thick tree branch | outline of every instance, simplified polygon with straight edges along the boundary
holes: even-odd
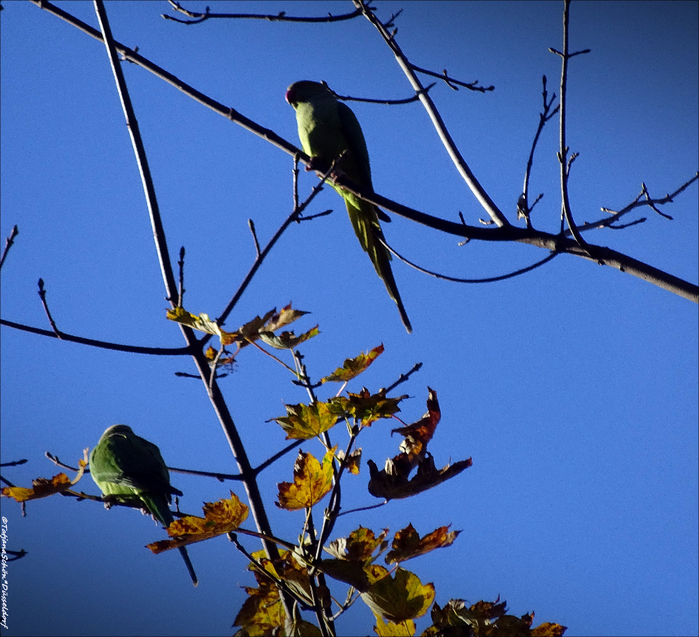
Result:
[[[176,306],[179,295],[171,263],[169,259],[166,239],[144,148],[120,64],[103,4],[101,0],[95,0],[95,5],[108,55],[117,86],[143,182],[154,235],[155,242],[168,298],[172,307]],[[196,349],[197,342],[192,329],[180,324],[183,335],[189,346],[200,375],[238,466],[257,528],[263,535],[272,535],[270,525],[256,478],[249,461],[245,448],[223,397],[201,348]],[[275,561],[279,559],[279,551],[274,543],[263,539],[262,543],[270,560]],[[289,600],[282,594],[288,618],[291,610]]]

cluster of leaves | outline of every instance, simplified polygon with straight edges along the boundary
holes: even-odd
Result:
[[[344,362],[342,366],[313,385],[295,347],[319,333],[317,326],[297,337],[292,331],[276,332],[307,313],[287,306],[277,313],[275,309],[249,322],[233,333],[224,331],[204,313],[196,316],[180,308],[168,312],[169,319],[220,338],[222,348],[211,358],[213,367],[227,364],[221,355],[228,345],[237,347],[230,359],[250,343],[263,350],[258,341],[279,350],[289,350],[294,360],[294,368],[271,356],[295,374],[295,383],[305,388],[311,397],[310,403],[285,405],[286,414],[269,420],[280,424],[288,440],[319,440],[325,452],[320,460],[309,451],[299,450],[294,466],[292,481],[279,483],[276,505],[286,511],[305,510],[305,523],[296,543],[276,537],[265,537],[281,548],[278,558],[271,559],[265,551],[250,553],[238,542],[238,534],[262,537],[260,533],[241,528],[250,511],[232,491],[230,498],[204,504],[202,517],[187,515],[173,521],[167,529],[169,538],[147,545],[156,554],[226,534],[247,557],[258,587],[246,587],[247,598],[234,621],[239,636],[335,634],[333,621],[360,598],[374,612],[377,635],[415,635],[415,621],[431,610],[432,624],[421,634],[430,636],[475,635],[562,635],[566,628],[557,624],[544,624],[532,629],[533,613],[518,617],[505,614],[505,602],[480,602],[468,607],[463,600],[451,600],[442,608],[435,601],[435,586],[422,581],[402,563],[434,550],[449,547],[461,533],[443,525],[421,537],[411,523],[389,538],[389,528],[377,533],[360,525],[347,536],[330,541],[331,529],[342,510],[340,482],[346,471],[357,476],[361,470],[361,449],[354,446],[362,431],[380,419],[396,418],[407,395],[389,398],[387,390],[344,392],[347,384],[368,369],[384,351],[383,344]],[[392,499],[412,497],[457,475],[473,464],[470,457],[438,470],[427,448],[441,417],[436,391],[428,387],[427,412],[416,421],[393,429],[390,433],[402,436],[398,454],[386,460],[382,471],[369,459],[368,493],[387,502]],[[21,502],[64,492],[80,480],[86,464],[86,452],[73,482],[62,473],[51,481],[36,479],[33,490],[9,486],[2,493]],[[331,444],[329,431],[344,422],[349,439],[344,451]],[[314,390],[330,383],[342,383],[341,390],[324,401],[317,400]],[[328,578],[349,586],[344,602],[337,601],[329,589]],[[323,511],[321,528],[314,526],[314,509],[330,494],[329,502]],[[300,613],[305,610],[314,612],[318,625],[306,621]]]

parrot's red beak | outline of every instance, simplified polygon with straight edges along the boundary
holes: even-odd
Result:
[[[295,101],[294,98],[294,92],[292,89],[288,89],[285,95],[285,99],[292,107]]]

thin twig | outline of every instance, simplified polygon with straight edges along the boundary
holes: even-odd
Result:
[[[179,308],[183,307],[183,297],[185,292],[184,285],[184,265],[185,249],[183,245],[180,249],[178,265],[179,269],[179,283],[178,288],[177,307]]]
[[[337,99],[344,101],[351,101],[367,103],[372,103],[384,105],[401,105],[419,101],[419,95],[414,95],[408,98],[398,99],[393,100],[376,98],[362,98],[347,96],[343,96],[338,94],[334,91],[324,82],[323,83]],[[423,89],[427,92],[437,84],[433,83]]]
[[[518,203],[518,218],[524,218],[527,227],[531,229],[530,212],[543,195],[540,195],[530,207],[528,200],[529,183],[535,150],[542,131],[545,125],[558,111],[558,106],[551,111],[551,107],[556,97],[555,92],[548,101],[547,84],[547,77],[543,74],[542,81],[543,88],[542,91],[543,107],[542,111],[539,115],[539,123],[534,138],[525,170],[524,182],[522,194]]]
[[[256,252],[256,258],[259,258],[260,254],[260,247],[258,239],[256,234],[255,227],[254,223],[252,219],[248,219],[248,225],[252,235],[255,248]]]
[[[457,86],[461,86],[473,91],[481,92],[494,91],[496,87],[492,86],[484,87],[478,86],[478,80],[471,83],[467,83],[453,78],[448,75],[446,69],[443,70],[441,74],[419,67],[413,64],[410,65],[415,71],[441,79],[454,90],[458,90]]]
[[[560,253],[556,251],[553,252],[543,259],[531,265],[507,274],[484,278],[472,279],[459,278],[441,274],[422,267],[409,260],[396,251],[381,237],[377,237],[380,242],[394,255],[399,259],[411,267],[423,273],[439,279],[460,283],[474,284],[477,283],[490,283],[515,277],[526,273],[541,266],[550,261]]]
[[[41,299],[42,304],[47,317],[55,335],[58,339],[62,339],[63,337],[61,333],[58,329],[49,309],[46,299],[46,291],[44,287],[44,282],[41,277],[38,281],[38,285],[39,289],[38,293]]]
[[[560,148],[558,154],[560,167],[562,202],[562,214],[575,241],[589,253],[588,245],[581,235],[574,222],[569,199],[568,184],[570,165],[578,154],[574,154],[567,162],[566,159],[569,149],[566,143],[566,121],[568,60],[576,55],[589,52],[589,50],[580,51],[572,54],[568,52],[570,0],[564,0],[563,23],[563,49],[561,53],[553,49],[548,49],[561,57],[562,63],[559,97],[559,136]]]
[[[0,270],[3,265],[10,248],[13,244],[15,239],[18,234],[18,226],[14,225],[12,229],[10,234],[6,240],[4,249],[1,257],[0,258]]]
[[[169,348],[138,346],[114,343],[87,338],[69,334],[65,332],[61,332],[60,338],[65,341],[77,343],[103,349],[142,354],[169,356],[179,356],[186,355],[191,353],[189,347]],[[15,329],[53,338],[59,338],[55,332],[21,324],[4,319],[0,319],[0,325],[4,325]]]
[[[168,471],[172,472],[191,475],[216,478],[219,482],[223,482],[227,480],[235,481],[239,481],[243,480],[243,476],[236,474],[232,474],[195,470],[172,467],[168,467]]]

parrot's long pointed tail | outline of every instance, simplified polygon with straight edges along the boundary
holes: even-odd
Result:
[[[395,281],[389,259],[390,252],[386,251],[384,255],[377,254],[377,259],[374,263],[377,272],[383,281],[390,296],[396,304],[403,324],[408,333],[412,333],[412,326],[406,312]],[[381,247],[386,250],[384,246],[380,244],[377,247],[377,253]]]
[[[198,586],[198,579],[195,572],[187,551],[185,547],[181,547],[178,549],[184,561],[194,586]]]
[[[356,234],[363,248],[368,254],[378,275],[382,279],[391,298],[396,304],[403,323],[408,333],[412,333],[412,327],[398,290],[390,264],[391,254],[382,242],[383,234],[378,219],[377,209],[373,205],[366,202],[361,202],[361,208],[356,207],[346,199],[348,213]]]

